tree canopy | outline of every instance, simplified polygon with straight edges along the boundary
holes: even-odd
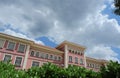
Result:
[[[104,66],[102,66],[99,72],[96,72],[91,70],[85,69],[87,68],[71,65],[70,64],[68,68],[63,68],[51,63],[44,64],[43,66],[39,67],[33,67],[27,70],[19,70],[15,69],[15,66],[8,62],[6,63],[1,61],[0,64],[0,78],[120,78],[120,64],[117,62],[110,61],[108,65]]]
[[[120,0],[114,0],[114,4],[115,8],[114,12],[116,15],[120,15]]]

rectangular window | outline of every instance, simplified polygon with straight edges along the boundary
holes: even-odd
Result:
[[[16,66],[20,67],[22,62],[22,57],[16,57],[15,63],[15,67]]]
[[[39,62],[33,61],[32,63],[32,67],[37,66],[39,66]]]
[[[72,62],[72,56],[69,56],[69,62]]]
[[[5,40],[0,39],[0,48],[4,48],[3,47]]]
[[[83,59],[80,59],[80,64],[83,64]]]
[[[14,42],[9,42],[8,47],[7,49],[12,50],[14,50],[15,44]]]
[[[78,64],[78,59],[79,58],[75,57],[75,63]]]
[[[5,55],[4,60],[2,61],[7,62],[11,60],[11,55]]]
[[[25,45],[21,44],[20,43],[18,50],[18,52],[24,53],[25,49]]]

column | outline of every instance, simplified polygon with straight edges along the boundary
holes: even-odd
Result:
[[[65,45],[65,49],[64,60],[64,67],[67,68],[68,66],[68,47],[69,46]]]
[[[84,65],[85,69],[87,66],[86,63],[87,65],[86,60],[86,56],[84,54]]]
[[[27,68],[26,67],[27,62],[28,58],[29,51],[30,49],[30,45],[27,45],[26,52],[23,65],[23,69]]]

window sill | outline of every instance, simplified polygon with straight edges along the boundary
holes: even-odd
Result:
[[[22,51],[16,51],[19,53],[25,53]]]
[[[12,49],[7,49],[5,50],[14,51],[13,49]]]

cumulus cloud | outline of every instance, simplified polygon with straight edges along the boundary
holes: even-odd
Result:
[[[14,32],[16,31],[9,29],[7,29],[2,32],[13,36],[14,36],[26,39],[31,40],[38,44],[44,45],[44,43],[42,41],[38,40],[36,40],[24,34],[18,32]]]
[[[0,21],[4,24],[10,24],[10,28],[15,29],[13,30],[18,30],[23,33],[26,33],[24,34],[23,34],[6,29],[8,28],[3,28],[5,29],[4,33],[10,32],[15,35],[16,34],[22,37],[27,38],[26,34],[30,36],[35,39],[36,38],[44,36],[48,36],[48,38],[55,38],[51,40],[57,43],[59,43],[64,40],[67,40],[84,45],[88,47],[86,54],[89,54],[89,56],[92,56],[100,58],[96,54],[101,52],[101,57],[106,59],[107,58],[112,59],[110,58],[118,60],[117,59],[117,53],[116,53],[109,47],[113,46],[116,47],[120,47],[120,27],[118,23],[115,19],[110,19],[109,20],[108,15],[102,15],[102,13],[101,13],[105,8],[107,5],[103,3],[106,1],[106,0],[90,0],[92,1],[86,0],[23,0],[6,0],[2,1],[0,0]],[[110,4],[111,3],[113,2],[111,0],[107,0]],[[108,55],[106,54],[108,50]],[[2,28],[2,24],[0,27],[1,28]],[[113,54],[114,56],[111,55]]]
[[[91,49],[89,51],[91,52],[87,52],[87,55],[95,58],[101,59],[105,58],[103,59],[110,60],[119,61],[119,59],[115,58],[119,55],[113,51],[112,51],[110,47],[106,47],[102,45],[98,45],[100,46],[96,46],[92,48],[88,48]]]

